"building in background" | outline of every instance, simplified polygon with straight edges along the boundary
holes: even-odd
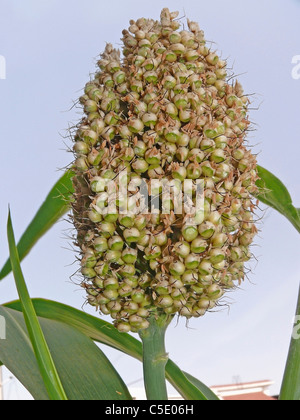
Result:
[[[269,390],[270,386],[274,385],[274,382],[269,380],[263,380],[259,381],[242,383],[238,377],[234,379],[235,383],[224,385],[210,386],[211,390],[222,400],[255,400],[259,401],[268,400],[273,401],[278,400],[278,396],[271,396]],[[130,387],[129,389],[131,394],[135,400],[146,400],[147,398],[143,387],[138,387],[134,388]],[[169,400],[183,400],[183,397],[174,391],[169,393]]]
[[[261,381],[242,383],[237,383],[233,384],[225,385],[212,386],[211,388],[220,399],[225,400],[276,400],[279,398],[270,396],[269,388],[275,383],[269,380],[263,380]]]

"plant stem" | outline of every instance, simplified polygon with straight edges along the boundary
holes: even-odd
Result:
[[[300,400],[300,327],[299,323],[300,319],[300,289],[299,294],[296,314],[295,321],[295,325],[293,331],[289,353],[284,376],[280,396],[280,400]]]
[[[140,335],[143,345],[143,361],[144,379],[146,394],[148,400],[168,400],[168,396],[167,391],[165,375],[165,368],[168,361],[168,355],[165,349],[165,334],[168,326],[172,319],[172,317],[167,315],[158,317],[152,316],[149,321],[150,325],[148,329],[140,331]]]

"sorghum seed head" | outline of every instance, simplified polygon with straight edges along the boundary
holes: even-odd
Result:
[[[148,328],[150,314],[178,314],[187,318],[202,316],[215,306],[226,290],[236,287],[234,281],[241,282],[245,275],[244,263],[251,258],[250,248],[256,233],[253,215],[255,207],[252,196],[256,191],[257,170],[255,157],[246,146],[244,141],[250,124],[247,114],[249,102],[238,82],[234,85],[227,75],[227,64],[208,45],[198,24],[188,20],[188,28],[182,31],[176,18],[178,14],[163,8],[160,21],[142,18],[130,21],[129,31],[123,30],[123,56],[109,43],[101,56],[94,80],[86,84],[83,95],[79,99],[85,113],[74,136],[75,171],[74,182],[75,191],[72,203],[74,224],[77,230],[77,241],[81,254],[81,272],[84,277],[83,285],[88,293],[87,301],[105,314],[110,314],[119,332],[128,332]],[[146,212],[135,213],[142,200],[139,194],[143,188],[147,190],[148,202],[142,203]],[[199,180],[203,188],[203,205],[195,210]],[[165,185],[170,186],[170,191],[165,191]]]

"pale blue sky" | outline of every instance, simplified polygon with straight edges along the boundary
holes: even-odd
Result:
[[[95,60],[107,42],[120,45],[121,32],[132,18],[145,17],[158,18],[162,7],[169,7],[198,22],[205,31],[207,39],[216,42],[216,47],[234,68],[247,93],[254,94],[254,106],[260,109],[252,112],[251,118],[257,125],[257,131],[248,138],[259,155],[259,162],[282,179],[294,197],[296,205],[300,206],[299,161],[300,149],[298,127],[300,111],[300,80],[292,79],[292,57],[300,54],[300,2],[295,0],[211,0],[207,2],[186,0],[184,4],[176,0],[126,1],[102,2],[94,0],[0,0],[0,54],[7,59],[7,80],[0,80],[0,128],[1,150],[0,181],[0,266],[7,257],[6,229],[7,205],[11,205],[16,236],[20,237],[33,215],[60,174],[56,169],[67,166],[72,156],[65,152],[62,136],[68,125],[81,118],[71,106],[95,67]],[[278,391],[287,355],[300,275],[299,235],[285,219],[269,209],[265,215],[255,251],[258,260],[252,264],[253,272],[240,290],[229,296],[233,303],[229,309],[190,322],[187,329],[183,319],[170,327],[167,337],[167,347],[171,357],[184,369],[210,385],[231,382],[234,376],[238,376],[244,381],[271,379],[277,382],[272,391]],[[22,265],[32,297],[52,298],[81,309],[85,294],[68,279],[78,267],[69,265],[74,261],[74,254],[64,248],[69,247],[63,232],[70,227],[66,222],[60,222],[37,246]],[[105,352],[120,371],[127,384],[142,377],[141,364],[106,348]],[[0,283],[0,303],[14,299],[18,296],[11,276]],[[25,396],[20,389],[19,395]]]

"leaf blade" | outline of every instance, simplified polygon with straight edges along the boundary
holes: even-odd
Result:
[[[190,382],[194,384],[198,389],[200,389],[204,396],[205,395],[207,399],[207,400],[214,401],[218,401],[219,399],[214,393],[212,390],[199,380],[193,376],[187,373],[188,372],[183,372]]]
[[[21,313],[19,313],[17,318],[12,315],[11,309],[0,306],[0,315],[3,316],[6,322],[6,340],[1,340],[0,351],[0,358],[3,365],[7,367],[26,388],[35,400],[49,400],[49,397],[39,370],[32,346],[28,336],[26,333],[26,327],[24,319]],[[30,381],[26,382],[28,370],[31,372]],[[14,347],[8,344],[14,341]]]
[[[271,173],[271,172],[260,166],[258,166],[258,174],[260,178],[257,182],[257,186],[259,187],[260,191],[257,197],[260,201],[276,210],[287,218],[293,225],[297,230],[300,234],[300,209],[296,209],[293,205],[291,196],[288,190],[281,180]]]
[[[48,319],[39,318],[39,320],[64,387],[69,400],[127,400],[131,399],[128,389],[105,355],[95,344],[92,340],[76,329],[66,324]],[[7,321],[7,339],[0,345],[0,358],[4,360],[4,364],[20,381],[28,390],[36,400],[48,400],[49,398],[41,376],[29,338],[22,312],[0,306],[0,314],[4,316]]]
[[[37,317],[31,300],[28,291],[20,265],[18,252],[16,246],[11,217],[9,212],[7,227],[7,233],[9,245],[11,264],[14,275],[16,285],[22,306],[22,310],[29,335],[37,360],[44,383],[50,398],[54,400],[67,400],[67,397],[63,388],[55,366]]]
[[[72,180],[73,172],[69,170],[60,178],[51,190],[42,205],[25,231],[17,245],[20,261],[22,261],[28,254],[33,247],[44,234],[68,211],[69,206],[68,202],[73,191]],[[8,259],[0,272],[0,280],[4,279],[11,271],[11,264],[10,259]]]
[[[283,379],[279,399],[282,400],[300,400],[300,341],[299,330],[300,310],[300,288],[299,293],[297,307],[296,311],[295,322],[292,336],[287,360]]]
[[[43,299],[33,299],[33,303],[37,314],[45,318],[56,319],[78,328],[82,333],[86,334],[93,340],[109,346],[121,351],[130,356],[142,362],[143,356],[142,343],[138,340],[128,334],[121,333],[111,324],[93,316],[61,303]],[[191,382],[178,366],[171,360],[169,360],[166,367],[166,377],[168,380],[186,400],[205,400],[207,399],[201,390]],[[21,310],[20,301],[16,301],[5,304],[5,307]]]
[[[300,234],[300,209],[293,206],[292,199],[290,194],[284,184],[275,176],[264,168],[258,166],[258,172],[261,179],[256,183],[260,189],[260,193],[257,198],[264,203],[273,208],[286,217],[293,225]],[[280,400],[300,400],[300,341],[298,335],[296,339],[292,334],[290,347],[288,356],[283,380],[280,395]],[[299,296],[296,315],[296,320],[300,315],[300,293]]]

